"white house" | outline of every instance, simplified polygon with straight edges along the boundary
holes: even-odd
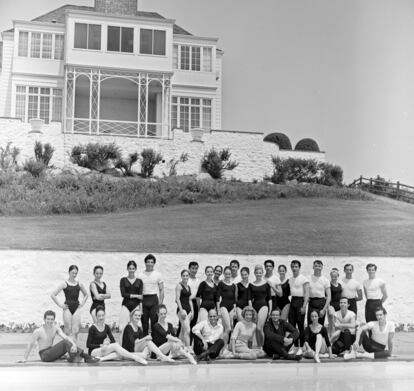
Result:
[[[94,7],[66,5],[29,21],[13,20],[13,29],[3,32],[3,47],[0,83],[1,92],[0,105],[0,117],[21,118],[25,123],[34,118],[42,118],[45,124],[61,122],[63,132],[103,135],[109,134],[164,138],[171,138],[171,129],[177,127],[187,131],[192,128],[201,128],[207,130],[221,128],[221,73],[223,52],[217,48],[217,38],[197,37],[175,24],[174,20],[165,18],[154,12],[137,11],[137,0],[95,0]]]

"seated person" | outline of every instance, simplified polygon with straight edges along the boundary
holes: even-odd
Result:
[[[126,359],[135,361],[146,366],[147,361],[138,355],[129,352],[116,343],[110,328],[109,325],[105,324],[105,310],[103,306],[97,306],[95,313],[96,323],[89,328],[87,341],[86,345],[89,350],[89,354],[93,357],[97,358],[101,361],[108,361],[120,359]]]
[[[224,346],[223,333],[224,330],[222,325],[218,323],[218,317],[216,309],[210,309],[208,313],[208,319],[197,323],[192,329],[194,336],[194,351],[197,356],[197,361],[204,360],[208,361],[217,358],[221,350]]]
[[[233,331],[231,338],[231,348],[234,358],[244,359],[249,360],[254,360],[258,358],[265,357],[266,353],[261,349],[253,349],[248,346],[252,344],[254,336],[256,332],[256,324],[254,323],[255,313],[254,309],[248,306],[243,309],[241,314],[243,319],[237,323]]]
[[[303,356],[307,358],[313,358],[316,363],[320,363],[320,356],[322,355],[326,357],[327,353],[330,359],[334,358],[332,351],[327,329],[319,323],[319,314],[317,310],[311,310],[310,317],[311,321],[310,325],[306,327],[305,332],[305,341],[304,345],[305,349]]]
[[[93,363],[98,361],[98,360],[83,352],[83,350],[77,347],[76,343],[70,338],[64,334],[60,327],[57,326],[55,320],[56,315],[53,311],[47,310],[44,315],[44,325],[35,330],[27,347],[22,362],[26,362],[32,349],[37,344],[39,348],[39,356],[43,362],[53,362],[63,357],[68,353],[69,355],[68,362],[79,362],[83,358],[86,363]],[[54,345],[52,344],[57,334],[63,340]]]
[[[356,314],[348,309],[349,305],[347,298],[341,298],[339,304],[340,310],[335,312],[333,319],[334,331],[331,337],[332,351],[334,354],[338,355],[344,352],[349,353],[351,349],[352,345],[355,341],[356,327]]]
[[[360,353],[356,351],[356,347],[354,344],[354,347],[350,353],[344,355],[344,360],[349,360],[353,358],[367,358],[376,359],[387,358],[392,355],[393,345],[393,338],[395,334],[395,326],[393,322],[387,321],[386,316],[387,312],[384,308],[378,307],[375,312],[375,315],[378,321],[372,321],[359,328],[356,339],[356,340],[360,346],[361,344],[365,352]]]
[[[288,352],[293,346],[294,342],[298,340],[299,336],[299,331],[289,323],[286,321],[281,319],[281,311],[277,308],[271,311],[271,318],[266,323],[264,327],[265,342],[263,348],[267,355],[274,358],[274,360],[279,359],[296,360],[298,361],[302,359],[302,355],[299,355]]]
[[[122,341],[122,347],[129,352],[139,354],[139,356],[145,360],[149,357],[151,353],[154,353],[161,361],[174,362],[174,360],[162,353],[158,347],[154,343],[150,334],[144,337],[143,333],[143,329],[139,326],[141,326],[141,320],[142,314],[139,307],[132,311],[130,323],[126,326],[123,332]]]

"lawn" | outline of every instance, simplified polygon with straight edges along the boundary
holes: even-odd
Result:
[[[42,249],[65,250],[214,253],[324,255],[395,256],[414,256],[414,205],[380,198],[373,201],[364,201],[317,198],[288,198],[213,204],[179,205],[136,210],[131,212],[104,214],[40,216],[30,217],[0,217],[0,249]]]

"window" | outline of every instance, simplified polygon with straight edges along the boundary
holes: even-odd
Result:
[[[166,32],[162,30],[142,29],[140,31],[140,53],[144,54],[165,55],[166,49]]]
[[[55,39],[54,58],[56,60],[63,60],[64,50],[64,36],[60,34],[56,34],[58,35],[55,35]]]
[[[192,47],[191,54],[191,70],[194,71],[200,71],[200,47]]]
[[[56,121],[60,122],[62,118],[62,90],[60,89],[53,89],[52,102],[52,121]]]
[[[58,34],[35,32],[28,32],[20,31],[19,35],[18,56],[25,57],[49,59],[55,58],[53,59],[59,60],[63,59],[64,37],[62,34]],[[30,47],[30,53],[29,50],[29,45]]]
[[[203,50],[203,71],[206,72],[212,72],[212,48],[204,47]]]
[[[200,128],[207,130],[211,130],[211,100],[212,99],[179,97],[172,97],[172,128],[180,128],[187,132],[191,129]]]
[[[189,70],[190,68],[190,47],[188,46],[181,46],[181,56],[180,69],[185,70]]]
[[[30,57],[35,58],[40,58],[41,40],[41,33],[31,33],[31,44]]]
[[[133,53],[133,40],[134,30],[133,28],[129,28],[113,26],[108,26],[108,41],[107,50],[109,51],[126,52]]]
[[[174,45],[173,50],[173,67],[174,69],[178,69],[178,45]]]
[[[77,48],[95,50],[101,50],[101,25],[79,23],[75,23],[75,36],[74,47]]]
[[[25,117],[26,97],[26,87],[24,86],[17,86],[16,89],[16,112],[15,114],[16,118],[21,118],[22,121],[25,121]]]
[[[28,57],[28,40],[29,34],[28,32],[20,31],[19,33],[19,37],[18,56]]]
[[[174,60],[173,64],[175,69],[188,70],[195,71],[212,72],[212,47],[206,47],[183,45],[174,45],[173,61]]]
[[[42,53],[42,58],[52,59],[52,43],[53,35],[51,34],[43,34]]]

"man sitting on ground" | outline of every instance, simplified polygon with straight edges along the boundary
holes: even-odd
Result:
[[[356,327],[356,314],[352,311],[348,309],[349,303],[347,298],[342,297],[339,302],[340,310],[335,313],[334,318],[334,324],[335,330],[331,338],[332,350],[333,354],[339,355],[344,352],[349,353],[351,349],[352,345],[355,341]]]
[[[55,319],[56,315],[53,311],[49,310],[44,313],[44,325],[35,330],[27,347],[22,362],[26,362],[33,347],[38,343],[40,359],[44,362],[54,362],[68,353],[69,355],[68,361],[71,362],[79,361],[82,357],[86,363],[94,363],[100,361],[83,352],[83,350],[77,347],[76,343],[66,335],[63,332],[56,324]],[[63,340],[54,345],[52,344],[57,334]]]
[[[194,351],[197,356],[197,361],[204,360],[208,361],[211,359],[215,359],[219,354],[225,343],[222,338],[224,329],[222,325],[218,323],[218,317],[216,309],[211,309],[208,313],[208,319],[200,322],[193,327],[192,331],[194,335]]]

